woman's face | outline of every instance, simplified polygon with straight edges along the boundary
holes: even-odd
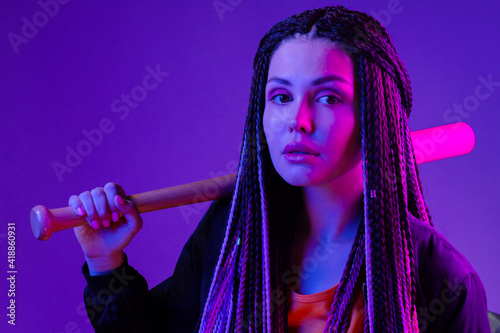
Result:
[[[294,186],[311,186],[327,184],[342,176],[359,164],[362,158],[360,141],[360,128],[357,103],[357,98],[353,63],[346,53],[329,41],[320,39],[309,40],[303,37],[297,37],[284,42],[275,52],[271,59],[266,88],[266,100],[263,123],[272,161],[277,171],[285,181]]]

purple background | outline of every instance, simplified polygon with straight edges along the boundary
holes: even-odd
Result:
[[[500,82],[498,1],[408,1],[278,1],[220,0],[232,9],[219,16],[211,0],[193,1],[71,1],[60,5],[57,13],[44,22],[39,2],[33,1],[2,1],[0,16],[1,197],[0,222],[0,331],[12,331],[7,322],[7,223],[15,220],[17,229],[16,332],[92,332],[82,309],[82,292],[85,282],[80,272],[83,254],[71,230],[58,233],[46,242],[35,240],[29,226],[29,210],[38,203],[50,208],[66,206],[69,196],[113,181],[122,184],[129,194],[185,183],[235,171],[232,165],[238,158],[251,78],[252,60],[260,38],[276,22],[302,10],[337,3],[377,15],[388,29],[409,72],[413,85],[414,106],[410,124],[412,131],[451,123],[445,110],[471,100],[481,76]],[[466,122],[475,130],[476,146],[471,154],[420,166],[424,194],[436,227],[468,258],[481,277],[487,293],[489,309],[500,313],[500,289],[498,282],[500,259],[498,248],[500,229],[497,216],[500,181],[498,175],[500,132],[500,87],[496,87],[472,112],[450,114],[458,120]],[[130,261],[147,279],[151,288],[170,275],[182,246],[207,208],[207,204],[200,204],[185,212],[178,208],[144,215],[144,227],[126,250]],[[65,163],[66,147],[76,148],[86,138],[81,131],[95,129],[105,117],[111,120],[113,128],[91,152],[59,180],[51,165],[54,161]],[[147,66],[154,68],[159,64],[160,70],[170,74],[123,119],[110,108],[113,102],[143,83]],[[8,38],[9,32],[22,36],[23,16],[32,23],[34,14],[40,26],[38,32],[15,50]]]

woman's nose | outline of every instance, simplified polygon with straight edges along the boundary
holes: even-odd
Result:
[[[308,134],[314,130],[312,112],[311,108],[306,100],[304,100],[298,106],[296,111],[291,114],[288,123],[288,128],[289,132],[297,131]]]

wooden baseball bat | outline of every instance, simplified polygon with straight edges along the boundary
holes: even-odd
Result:
[[[125,198],[134,202],[140,213],[142,213],[213,200],[231,195],[235,185],[236,173],[191,183],[131,195]],[[474,134],[470,126],[464,123],[456,123],[412,132],[411,136],[418,165],[419,164],[461,155],[469,153],[473,149],[475,142]],[[40,240],[47,240],[55,232],[87,224],[86,218],[76,214],[71,207],[48,209],[41,205],[37,205],[31,211],[30,218],[31,226],[34,236]]]

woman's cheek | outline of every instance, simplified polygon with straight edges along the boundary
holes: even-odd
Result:
[[[283,110],[272,110],[270,113],[270,130],[275,133],[279,133],[284,131],[286,128],[286,122],[287,124],[285,113]]]
[[[277,117],[276,113],[270,110],[266,110],[264,114],[264,129],[266,137],[268,144],[272,143],[276,136],[276,134],[280,132],[283,128],[282,120],[278,117]]]

